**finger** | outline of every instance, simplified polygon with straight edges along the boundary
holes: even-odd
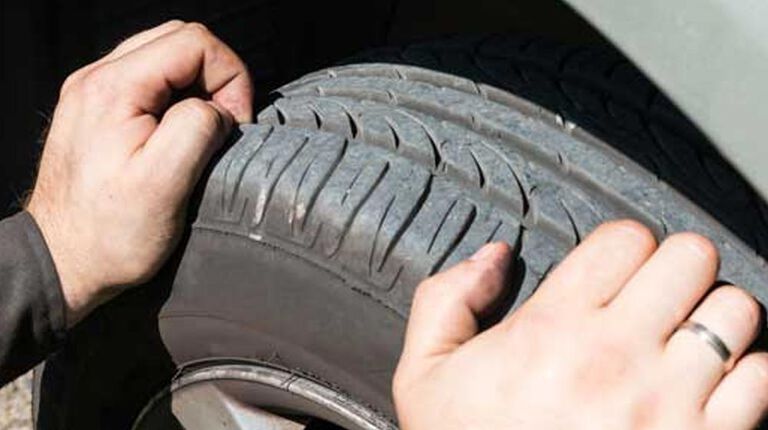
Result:
[[[425,280],[418,288],[414,296],[406,337],[403,360],[428,360],[451,352],[477,334],[478,330],[478,317],[490,308],[503,291],[504,282],[511,259],[511,250],[507,244],[499,242],[486,245],[472,257],[448,270]]]
[[[152,41],[173,31],[180,30],[186,23],[180,20],[171,20],[159,25],[136,34],[126,39],[117,45],[112,51],[102,58],[99,62],[103,62],[112,61]]]
[[[100,66],[110,61],[114,61],[121,56],[159,37],[181,28],[185,22],[178,20],[173,20],[165,23],[132,36],[122,42],[112,51],[105,56],[92,63],[85,66],[72,73],[62,85],[61,92],[63,94],[76,82],[80,80],[90,72]]]
[[[607,309],[629,325],[640,338],[664,345],[672,331],[689,315],[692,309],[714,282],[718,264],[717,250],[711,242],[702,236],[691,233],[678,233],[665,240],[654,254],[619,293]]]
[[[186,24],[182,28],[155,39],[124,55],[117,60],[104,65],[100,70],[108,76],[104,80],[115,82],[121,101],[128,103],[131,108],[143,113],[151,113],[158,114],[164,110],[172,91],[186,88],[196,83],[220,106],[229,111],[238,122],[250,122],[252,118],[252,89],[249,75],[246,67],[239,57],[228,47],[200,24]]]
[[[712,394],[705,408],[705,419],[710,429],[751,429],[756,428],[768,409],[768,354],[763,352],[750,354],[741,359],[730,373],[725,377]]]
[[[599,307],[608,303],[651,255],[656,247],[655,239],[650,231],[644,226],[634,221],[625,220],[607,223],[600,226],[566,257],[546,279],[531,300],[536,301],[562,302],[567,301],[571,305],[582,305],[590,307]]]
[[[171,203],[177,203],[185,199],[194,186],[212,155],[221,145],[230,131],[234,121],[228,112],[212,102],[208,102],[194,98],[188,98],[174,105],[166,112],[158,126],[138,155],[138,163],[152,172],[151,177],[166,184],[172,184],[169,198],[177,200]]]
[[[733,362],[739,359],[756,337],[760,316],[760,307],[753,297],[743,290],[732,286],[725,286],[716,289],[709,294],[690,316],[690,320],[701,324],[721,339],[731,352],[731,359],[725,364],[715,349],[697,334],[686,329],[676,331],[669,340],[664,352],[664,363],[673,375],[685,375],[684,379],[678,379],[669,390],[676,392],[675,398],[683,399],[687,402],[693,401],[698,405],[703,405],[706,400]]]

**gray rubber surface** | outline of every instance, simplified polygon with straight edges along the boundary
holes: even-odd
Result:
[[[458,36],[445,40],[372,50],[351,60],[355,62],[381,62],[412,65],[453,74],[508,91],[561,116],[557,118],[544,114],[552,122],[570,121],[619,151],[674,188],[716,218],[749,246],[765,257],[768,250],[768,229],[766,204],[696,128],[653,84],[624,57],[615,50],[593,46],[575,46],[524,35],[489,35],[485,36]]]
[[[447,74],[402,65],[370,64],[343,66],[312,74],[279,90],[281,97],[258,116],[259,125],[243,128],[244,135],[220,163],[210,182],[198,224],[254,237],[272,243],[298,245],[309,260],[366,281],[369,294],[405,317],[412,291],[418,281],[465,258],[485,242],[502,239],[518,247],[525,270],[517,303],[527,298],[545,275],[582,237],[604,220],[632,217],[649,225],[661,237],[675,231],[694,230],[714,239],[722,254],[722,278],[746,287],[765,300],[766,273],[763,260],[726,229],[669,185],[604,143],[577,127],[503,90]],[[678,160],[680,175],[689,175],[685,160]]]

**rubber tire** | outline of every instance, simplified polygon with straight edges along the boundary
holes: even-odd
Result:
[[[185,363],[224,355],[264,360],[279,355],[282,365],[330,380],[356,397],[391,415],[388,399],[390,373],[396,361],[402,329],[414,287],[423,278],[456,263],[490,240],[503,240],[518,247],[523,266],[514,304],[528,297],[547,272],[584,235],[602,221],[614,218],[635,218],[653,227],[660,237],[673,231],[694,230],[712,236],[721,248],[724,276],[744,286],[766,286],[765,272],[752,251],[679,194],[610,148],[569,126],[563,127],[526,112],[530,108],[505,92],[456,77],[411,67],[373,64],[341,67],[314,74],[280,90],[282,97],[260,114],[257,126],[243,127],[244,135],[214,171],[170,301],[162,314],[161,327],[177,360]],[[222,350],[210,350],[211,345],[224,343]],[[218,285],[226,294],[210,294]],[[205,347],[191,343],[204,338]],[[764,299],[764,289],[755,292]],[[249,324],[254,329],[236,329]]]
[[[724,225],[736,225],[741,217],[716,219],[657,176],[567,118],[548,111],[501,88],[453,75],[405,65],[370,64],[342,66],[311,74],[279,90],[279,97],[258,116],[258,124],[241,128],[242,135],[217,164],[208,180],[191,233],[178,265],[165,275],[174,282],[169,298],[162,305],[156,327],[149,323],[146,332],[155,333],[172,364],[153,365],[159,376],[208,361],[249,360],[269,362],[321,380],[394,420],[388,386],[399,352],[412,293],[420,280],[465,258],[486,241],[503,240],[515,246],[518,256],[508,310],[514,309],[532,293],[549,270],[595,226],[607,219],[632,218],[648,224],[660,238],[677,231],[694,230],[712,237],[722,254],[721,277],[750,289],[763,303],[768,296],[765,262]],[[111,351],[92,340],[89,346],[69,347],[58,362],[98,364],[83,351],[100,348],[99,357],[128,353],[136,362],[112,375],[111,385],[141,386],[119,394],[103,393],[86,417],[69,412],[66,428],[93,428],[109,416],[110,428],[125,428],[110,412],[120,403],[126,413],[141,404],[136,397],[149,388],[129,377],[149,368],[138,358],[148,354],[134,342]],[[612,85],[603,85],[600,96],[611,100],[612,111],[629,112],[675,139],[692,140],[685,124],[676,129],[676,118],[641,111],[614,94]],[[104,310],[99,317],[122,330],[132,333],[129,312],[106,315]],[[667,150],[667,156],[684,167],[665,174],[686,176],[699,167]],[[753,193],[742,180],[707,192],[714,194]],[[71,398],[95,400],[94,391],[72,388],[73,373],[67,371]],[[571,101],[585,103],[596,93],[594,85],[583,91],[569,91]],[[131,295],[112,306],[131,309]],[[79,381],[94,375],[80,364]],[[713,164],[727,170],[727,164],[712,155]],[[606,76],[597,72],[590,79],[598,82]],[[68,398],[61,389],[50,398]],[[611,131],[611,122],[599,123]],[[471,57],[483,61],[482,52]],[[659,149],[649,145],[647,154]]]

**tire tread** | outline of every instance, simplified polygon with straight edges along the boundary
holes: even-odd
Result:
[[[655,90],[622,62],[602,58],[599,68],[592,52],[580,50],[567,51],[529,40],[516,47],[527,63],[511,68],[505,82],[498,76],[498,57],[477,55],[491,46],[476,45],[471,62],[462,54],[440,63],[462,68],[472,63],[484,82],[408,65],[376,63],[339,66],[308,75],[280,89],[280,97],[258,115],[258,125],[244,127],[244,137],[227,153],[210,180],[197,226],[235,231],[272,244],[291,243],[336,272],[364,280],[359,288],[406,316],[413,289],[420,280],[471,255],[482,243],[503,239],[518,249],[522,269],[516,306],[531,293],[550,269],[597,224],[613,218],[634,218],[649,224],[659,238],[676,231],[694,230],[712,237],[720,246],[724,277],[749,287],[765,283],[764,261],[728,230],[666,183],[584,128],[525,99],[487,83],[489,76],[508,87],[532,85],[562,102],[587,106],[604,120],[626,123],[615,133],[652,138],[664,158],[653,158],[664,168],[667,162],[694,166],[684,174],[711,176],[719,162],[704,170],[706,155],[692,149],[684,135],[695,136],[695,129],[676,134],[667,123],[676,117]],[[632,81],[640,94],[628,91],[608,100],[588,87],[565,81],[553,85],[541,58],[547,55],[561,73],[615,83]],[[399,58],[417,57],[421,63],[432,61],[439,54],[419,49],[398,52]],[[743,190],[744,182],[730,181],[728,190]],[[752,292],[764,299],[764,291],[758,288]]]

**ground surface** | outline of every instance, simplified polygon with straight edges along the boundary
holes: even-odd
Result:
[[[32,374],[30,372],[0,390],[0,430],[32,430],[31,411],[31,390]]]

